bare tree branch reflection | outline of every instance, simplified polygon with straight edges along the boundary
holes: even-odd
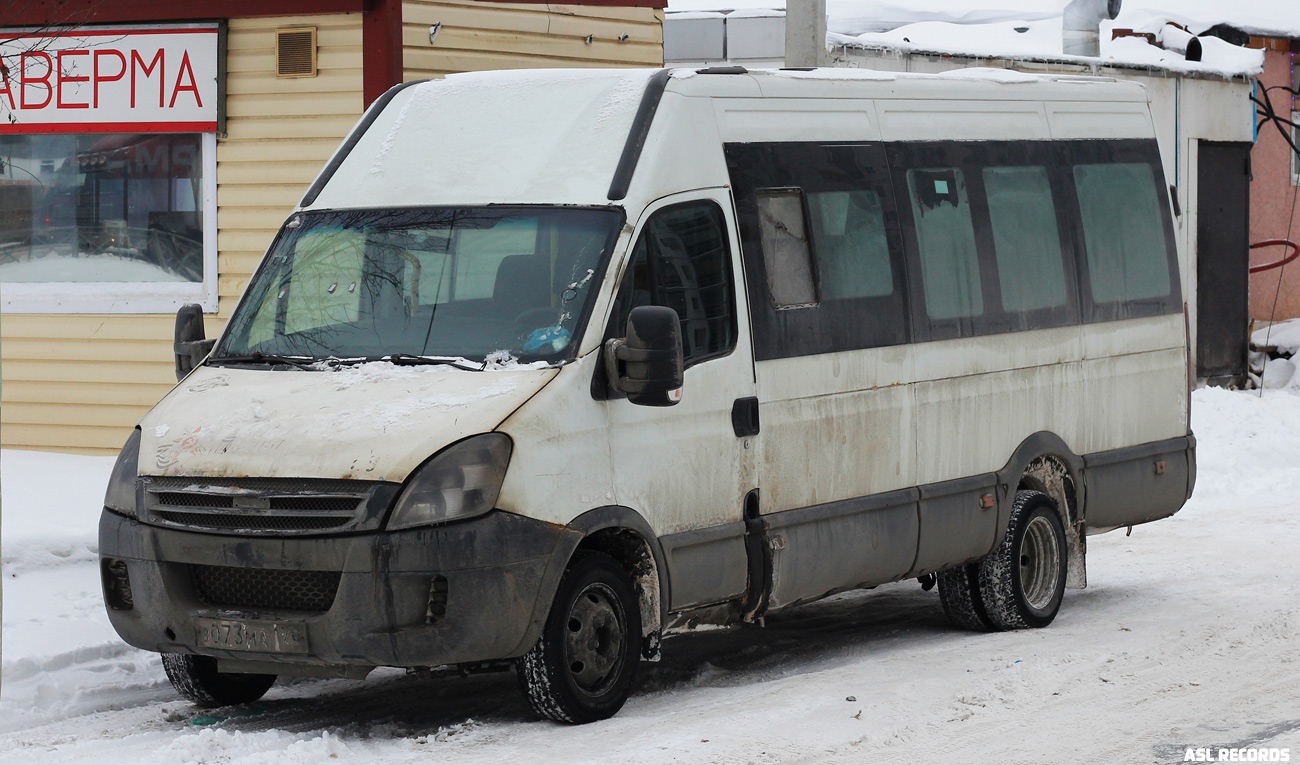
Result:
[[[244,357],[254,353],[362,360],[390,356],[459,358],[480,361],[493,352],[504,351],[524,361],[560,362],[572,358],[623,218],[620,211],[608,208],[482,207],[330,211],[300,214],[300,225],[285,230],[231,321],[231,332],[215,356]]]

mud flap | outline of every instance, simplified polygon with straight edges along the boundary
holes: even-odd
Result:
[[[771,588],[773,566],[771,549],[767,537],[767,523],[760,517],[758,489],[749,491],[745,499],[744,510],[745,534],[744,539],[748,570],[748,585],[743,606],[742,617],[744,622],[753,622],[761,618],[766,609]]]

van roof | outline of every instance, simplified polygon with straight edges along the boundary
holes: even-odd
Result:
[[[611,205],[611,184],[622,159],[630,178],[624,151],[645,141],[648,126],[674,122],[671,105],[655,114],[662,93],[693,99],[826,99],[827,110],[847,108],[847,101],[911,100],[917,104],[959,100],[978,109],[979,102],[1070,102],[1086,112],[1089,102],[1146,104],[1147,96],[1141,85],[1107,78],[1028,74],[1006,70],[974,69],[935,74],[890,73],[859,69],[755,70],[733,67],[696,70],[610,69],[526,70],[466,73],[396,87],[373,105],[303,199],[303,209],[508,204]],[[798,110],[818,112],[816,105],[804,101]]]

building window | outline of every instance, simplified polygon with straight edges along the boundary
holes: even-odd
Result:
[[[185,303],[200,303],[208,311],[216,307],[215,136],[210,133],[29,133],[0,135],[0,281],[4,284],[3,309],[11,313],[170,312]]]

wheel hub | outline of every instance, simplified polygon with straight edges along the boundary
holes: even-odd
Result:
[[[1051,523],[1040,515],[1031,520],[1022,541],[1019,558],[1020,576],[1024,598],[1031,608],[1042,611],[1049,607],[1059,585],[1061,553]]]
[[[615,594],[601,583],[592,583],[582,590],[575,599],[567,619],[566,662],[574,681],[581,690],[594,695],[606,691],[615,678],[623,657],[625,634],[625,621]]]

